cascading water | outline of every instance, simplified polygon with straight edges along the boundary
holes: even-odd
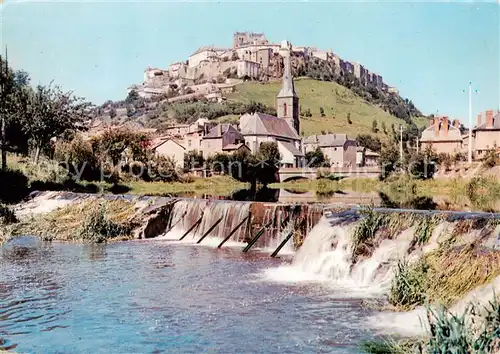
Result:
[[[174,206],[171,215],[171,221],[172,229],[159,238],[177,240],[197,222],[202,218],[200,223],[196,226],[194,230],[187,235],[184,241],[192,243],[197,241],[217,223],[215,228],[208,234],[206,242],[216,245],[234,229],[249,213],[250,204],[246,203],[234,203],[203,200],[180,200]],[[243,224],[231,237],[227,246],[236,242],[240,245],[245,237],[246,228]],[[221,218],[221,222],[217,222]]]
[[[267,276],[276,281],[294,282],[301,281],[322,281],[338,287],[351,289],[356,292],[377,293],[385,290],[390,286],[393,265],[404,256],[410,246],[413,230],[407,230],[391,240],[384,240],[375,250],[371,256],[353,263],[352,254],[352,239],[351,235],[355,224],[341,225],[338,219],[323,217],[307,236],[303,244],[296,254],[291,264],[267,270]]]

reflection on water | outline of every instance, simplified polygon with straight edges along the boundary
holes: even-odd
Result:
[[[0,347],[20,352],[40,353],[101,352],[125,353],[144,352],[205,352],[240,353],[257,352],[292,353],[315,352],[358,353],[358,342],[371,337],[363,324],[369,311],[361,308],[359,299],[331,299],[331,290],[310,285],[292,286],[271,282],[260,278],[266,268],[279,266],[282,261],[253,254],[242,254],[239,249],[216,250],[206,247],[181,245],[158,241],[127,242],[98,246],[41,243],[33,239],[23,238],[7,244],[0,249]]]
[[[222,196],[206,194],[197,196],[198,198],[209,199],[244,201],[267,202],[307,203],[334,203],[357,204],[368,204],[372,203],[376,205],[380,205],[380,196],[376,193],[360,193],[356,192],[339,190],[320,193],[312,191],[308,191],[288,189],[277,189],[264,187],[256,190],[246,189],[239,190],[228,196]],[[185,193],[179,193],[172,196],[177,197],[187,197],[191,198],[196,197],[195,192],[189,192]]]

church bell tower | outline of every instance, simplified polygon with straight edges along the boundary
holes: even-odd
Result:
[[[293,78],[291,72],[291,64],[290,60],[291,48],[291,44],[285,41],[281,45],[281,49],[284,60],[284,70],[282,87],[277,96],[277,114],[278,118],[285,119],[288,123],[297,133],[300,137],[299,105],[299,99],[295,91]]]

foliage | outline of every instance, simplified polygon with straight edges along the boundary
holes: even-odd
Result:
[[[82,136],[76,136],[72,141],[57,141],[55,148],[54,159],[66,167],[70,175],[74,176],[78,180],[83,180],[92,181],[99,180],[101,176],[99,156],[93,151],[91,143],[83,140]]]
[[[246,113],[252,113],[259,112],[275,116],[277,111],[274,108],[266,106],[259,102],[251,101],[246,104],[244,103],[234,102],[212,103],[207,101],[202,100],[198,101],[183,103],[175,103],[171,105],[172,116],[177,122],[184,123],[189,123],[201,118],[206,118],[211,120],[228,115],[242,115]]]
[[[7,225],[15,223],[18,221],[16,216],[14,212],[7,206],[2,204],[0,204],[0,225]]]
[[[389,301],[391,305],[407,310],[411,309],[415,306],[423,304],[426,298],[426,293],[428,285],[428,274],[429,267],[424,259],[420,259],[416,263],[411,264],[406,261],[400,261],[397,265],[394,276],[392,280],[389,297]]]
[[[403,341],[397,342],[391,339],[388,339],[384,341],[371,341],[363,342],[361,346],[361,351],[365,353],[376,354],[409,354],[414,352],[415,343],[411,341]]]
[[[21,113],[19,115],[21,120],[24,133],[29,137],[30,144],[35,150],[35,162],[38,163],[40,151],[43,147],[48,146],[51,138],[62,136],[66,131],[78,129],[83,124],[84,120],[89,118],[90,112],[90,104],[86,102],[81,98],[73,96],[71,92],[64,93],[58,86],[45,86],[39,85],[33,90],[30,88],[25,88],[20,96],[20,101]]]
[[[483,159],[482,164],[484,168],[492,168],[498,165],[500,165],[500,160],[499,151],[496,145],[491,149],[487,150],[487,151]]]
[[[366,148],[371,150],[375,152],[380,152],[381,150],[382,144],[379,138],[370,134],[358,134],[356,138],[358,145]]]
[[[322,107],[320,107],[319,112],[320,110],[320,115],[321,117],[325,117],[325,115],[324,108]]]
[[[379,160],[382,167],[382,173],[380,177],[383,180],[390,176],[394,172],[400,167],[400,157],[398,151],[394,145],[390,144],[383,144],[381,148],[380,154],[380,158]]]
[[[366,207],[361,210],[362,217],[361,221],[357,224],[352,236],[352,256],[354,263],[358,256],[371,254],[371,252],[374,246],[375,237],[377,232],[384,222],[384,218],[381,214],[377,213],[370,207]]]
[[[472,304],[461,314],[455,314],[445,308],[441,307],[437,309],[428,309],[428,316],[430,320],[430,337],[426,345],[427,352],[432,353],[455,353],[459,354],[478,353],[492,353],[500,351],[500,303],[494,294],[494,299],[487,305],[480,308],[476,305]]]
[[[378,128],[378,124],[376,120],[373,120],[372,123],[372,132],[374,133],[378,133],[379,129]]]
[[[93,138],[91,142],[92,146],[92,150],[103,158],[109,158],[109,159],[113,166],[117,166],[120,162],[125,151],[129,148],[132,160],[144,162],[147,161],[148,148],[150,144],[149,138],[145,135],[140,133],[136,133],[130,130],[121,128],[123,129],[106,129],[98,136]]]
[[[353,123],[351,119],[351,114],[350,113],[351,112],[347,113],[347,120],[348,124],[352,124]]]
[[[75,203],[48,213],[36,215],[30,219],[26,220],[14,225],[13,232],[14,235],[31,235],[38,236],[47,241],[51,241],[55,240],[64,241],[102,242],[116,237],[125,238],[130,237],[131,227],[131,219],[135,212],[134,205],[130,202],[122,200],[110,200],[104,201],[92,198],[83,202]]]
[[[500,182],[493,176],[486,176],[480,175],[472,178],[466,185],[465,190],[467,196],[471,202],[474,208],[486,211],[495,211],[500,199]]]
[[[27,195],[29,190],[28,185],[28,178],[21,171],[8,169],[3,171],[0,170],[0,200],[7,203],[18,202]]]
[[[432,178],[436,171],[436,165],[437,157],[431,150],[427,150],[422,153],[411,154],[409,159],[407,168],[408,172],[412,178],[417,179],[422,179],[424,180]]]
[[[184,154],[184,169],[188,171],[192,169],[199,168],[203,167],[205,160],[204,162],[203,154],[200,152],[196,150],[192,150]]]
[[[112,221],[108,218],[105,204],[102,203],[98,205],[93,205],[88,209],[86,211],[85,218],[82,224],[78,229],[75,236],[75,239],[80,240],[84,242],[99,243],[105,242],[106,240],[122,236],[126,236],[130,234],[131,230],[128,225],[122,225]]]
[[[305,157],[307,166],[312,167],[330,167],[330,162],[329,164],[328,158],[326,158],[321,149],[319,147],[314,150],[315,151],[310,151],[306,153]]]
[[[259,151],[256,157],[257,160],[256,173],[257,180],[261,183],[265,185],[278,181],[276,175],[280,165],[281,160],[281,156],[278,149],[277,143],[273,142],[265,142],[261,143]]]

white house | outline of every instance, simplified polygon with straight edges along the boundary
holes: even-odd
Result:
[[[160,138],[153,146],[153,150],[157,155],[167,157],[173,159],[177,168],[184,168],[184,156],[186,149],[181,144],[174,140],[170,138],[163,138],[165,139]]]

